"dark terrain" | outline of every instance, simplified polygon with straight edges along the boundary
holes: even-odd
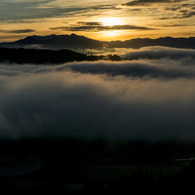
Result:
[[[115,55],[106,55],[108,56],[100,55],[102,56],[88,55],[84,54],[65,49],[63,50],[52,50],[30,49],[18,48],[20,49],[12,48],[0,48],[0,62],[5,62],[21,64],[27,63],[32,64],[59,64],[67,62],[80,61],[87,61],[106,60],[119,61],[124,59],[122,57]]]
[[[101,139],[91,140],[85,140],[69,138],[61,140],[31,140],[9,141],[1,141],[0,146],[0,160],[1,190],[5,190],[10,194],[17,192],[24,194],[34,194],[38,192],[61,194],[66,194],[75,193],[79,194],[96,193],[111,193],[115,192],[119,193],[123,192],[132,193],[142,193],[163,194],[169,192],[175,193],[182,192],[190,192],[194,189],[195,164],[194,158],[195,156],[195,144],[172,141],[168,142],[149,143],[142,141],[113,141]]]

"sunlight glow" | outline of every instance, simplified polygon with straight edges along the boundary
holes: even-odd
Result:
[[[103,33],[105,34],[103,35],[108,36],[117,36],[118,35],[118,31],[107,31]]]
[[[114,17],[110,17],[106,18],[102,18],[101,21],[103,26],[110,26],[119,25],[123,25],[124,23],[120,18]]]

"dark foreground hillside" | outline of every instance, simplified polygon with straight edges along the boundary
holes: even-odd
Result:
[[[107,60],[111,60],[115,61],[122,60],[122,58],[116,55],[101,56],[97,56],[91,55],[89,56],[85,54],[79,53],[69,50],[63,49],[65,50],[46,50],[28,49],[18,48],[20,49],[8,48],[0,48],[0,62],[6,62],[22,64],[26,63],[37,64],[58,64],[67,62],[78,61],[88,61],[103,60],[101,59]]]
[[[168,142],[148,143],[141,141],[123,141],[125,142],[103,140],[101,139],[93,140],[66,139],[62,140],[34,140],[12,141],[1,141],[0,146],[0,184],[1,190],[6,190],[8,194],[19,192],[21,194],[49,193],[62,194],[85,194],[114,193],[112,192],[133,194],[138,193],[163,194],[170,192],[174,193],[183,192],[190,192],[194,189],[195,167],[195,163],[194,159],[195,151],[195,144],[189,143]]]

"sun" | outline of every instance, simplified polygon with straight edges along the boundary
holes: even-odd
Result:
[[[123,25],[123,21],[119,18],[115,17],[108,17],[106,18],[102,18],[101,21],[103,26],[112,26],[119,25]]]

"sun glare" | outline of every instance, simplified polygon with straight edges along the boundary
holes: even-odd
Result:
[[[106,18],[102,18],[101,21],[103,26],[112,26],[119,25],[123,25],[123,21],[121,19],[114,17],[110,17]]]
[[[103,35],[108,36],[117,36],[118,34],[118,32],[116,31],[108,31],[103,33],[105,34]]]

